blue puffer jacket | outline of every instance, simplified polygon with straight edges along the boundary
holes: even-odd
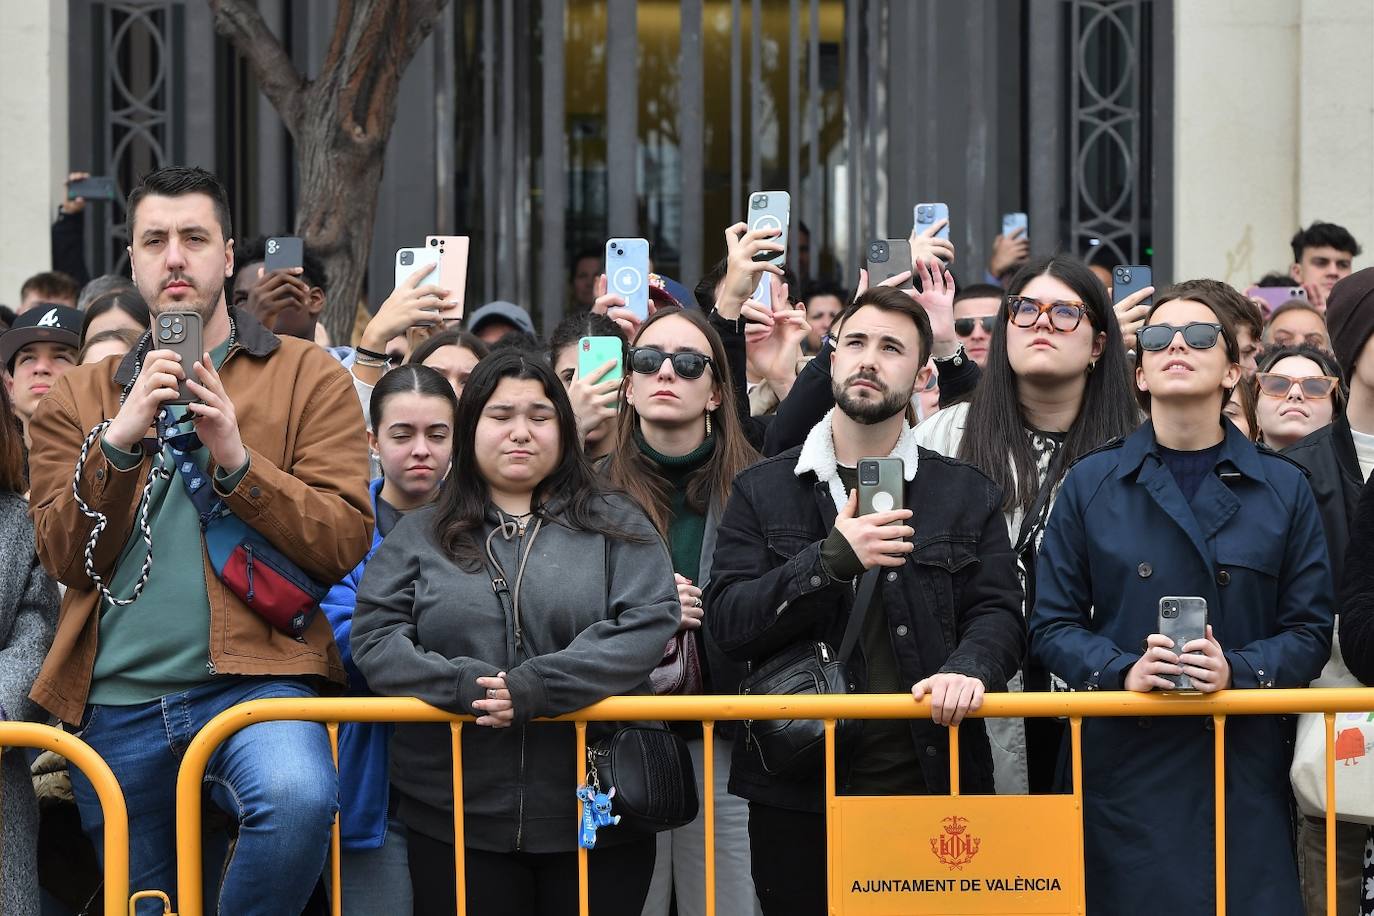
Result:
[[[388,723],[342,723],[339,732],[339,795],[342,848],[348,850],[376,849],[382,845],[386,836],[389,792],[389,742],[395,726]],[[366,567],[382,543],[382,533],[374,531],[373,543],[363,560],[343,580],[332,587],[320,604],[329,621],[347,673],[350,693],[356,696],[371,696],[366,681],[354,663],[350,640],[358,585]],[[374,517],[383,480],[377,478],[370,486]]]

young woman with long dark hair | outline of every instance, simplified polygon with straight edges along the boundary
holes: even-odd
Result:
[[[402,365],[383,376],[374,387],[369,406],[369,444],[382,473],[370,486],[376,523],[372,547],[362,562],[327,594],[320,606],[330,621],[354,695],[370,695],[368,684],[354,662],[350,640],[359,582],[384,539],[405,514],[434,501],[450,467],[457,399],[450,381],[435,370],[422,365]],[[362,916],[392,908],[409,911],[412,885],[406,863],[406,831],[390,804],[388,743],[394,728],[389,724],[343,723],[339,732],[342,912]]]
[[[1004,493],[1003,509],[1013,547],[1035,546],[1064,472],[1078,457],[1114,438],[1129,434],[1139,424],[1139,409],[1128,383],[1129,371],[1116,314],[1095,274],[1078,259],[1062,255],[1030,261],[1012,277],[993,328],[982,377],[969,403],[949,406],[916,428],[919,445],[981,468]],[[1047,789],[1052,785],[1061,729],[1054,721],[999,719],[989,722],[999,793]],[[1048,674],[1032,668],[1024,672],[1024,689],[1041,690],[1049,688]],[[1028,609],[1034,597],[1034,569],[1024,569]]]
[[[715,328],[699,311],[670,307],[657,310],[638,329],[628,355],[622,407],[606,472],[612,486],[628,494],[645,512],[669,545],[682,616],[679,632],[665,650],[689,652],[702,661],[702,681],[679,688],[678,692],[737,694],[742,670],[719,651],[701,628],[704,612],[702,593],[709,580],[717,528],[735,475],[759,457],[743,431],[725,347]],[[733,741],[727,728],[715,740],[716,845],[721,854],[716,875],[718,913],[727,916],[757,912],[749,864],[747,804],[727,790]],[[676,884],[677,913],[686,916],[704,913],[704,826],[701,814],[692,824],[659,835],[658,861],[644,916],[667,916]],[[700,727],[682,731],[694,758],[698,780],[704,773]]]
[[[563,385],[543,359],[506,349],[477,364],[458,403],[452,471],[438,501],[401,519],[369,563],[359,590],[352,637],[353,656],[374,692],[415,697],[452,712],[477,714],[475,725],[462,729],[464,834],[469,912],[488,914],[575,914],[578,828],[574,790],[583,778],[570,725],[528,724],[530,719],[568,713],[610,696],[649,690],[648,678],[680,620],[668,550],[642,511],[625,497],[602,491],[580,446],[576,422]],[[398,725],[392,743],[392,780],[409,837],[409,860],[417,916],[455,912],[451,732],[444,726]],[[655,839],[622,826],[604,830],[590,854],[591,907],[597,914],[639,915],[653,870]],[[588,739],[596,740],[606,727],[592,725]]]

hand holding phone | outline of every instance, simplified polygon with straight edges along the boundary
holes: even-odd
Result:
[[[1027,214],[1020,212],[1003,214],[1001,234],[994,240],[992,253],[989,258],[988,271],[994,277],[1003,277],[1025,262],[1029,256],[1029,241],[1027,235]]]
[[[447,322],[462,319],[464,312],[465,294],[470,245],[469,236],[436,236],[426,236],[426,246],[439,252],[438,283],[448,291],[447,303],[439,311],[439,317]]]
[[[946,203],[940,202],[920,203],[914,207],[914,234],[922,234],[944,220],[944,225],[934,232],[935,237],[949,240],[949,209]]]
[[[837,517],[834,527],[847,541],[865,570],[875,566],[894,567],[902,565],[913,548],[910,540],[915,530],[905,523],[913,514],[901,505],[902,485],[893,482],[892,475],[896,474],[898,482],[904,480],[900,459],[888,458],[859,460],[859,485],[850,493],[848,501]],[[895,472],[891,464],[885,466],[883,462],[896,462]]]
[[[184,311],[164,312],[157,316],[154,324],[153,345],[156,349],[171,351],[179,356],[184,376],[178,382],[178,392],[176,397],[164,402],[168,404],[185,405],[196,401],[196,396],[187,386],[187,381],[192,375],[192,365],[203,356],[203,328],[201,315],[196,311]]]
[[[902,273],[910,274],[912,267],[912,251],[910,241],[903,239],[875,239],[869,243],[866,254],[866,265],[869,287],[881,285],[887,280]],[[895,287],[904,290],[909,290],[913,288],[911,275]]]
[[[761,252],[755,255],[755,260],[768,262],[780,268],[785,265],[790,224],[790,194],[785,191],[761,191],[751,193],[748,204],[746,221],[750,231],[774,230],[779,233],[773,241],[782,246],[781,250]]]
[[[85,176],[70,181],[67,186],[67,200],[74,200],[80,198],[86,200],[113,200],[118,196],[114,178],[103,176]]]
[[[268,239],[265,246],[264,263],[264,271],[290,270],[303,267],[304,248],[302,239],[295,237],[274,237]]]
[[[649,313],[649,242],[640,238],[611,238],[606,244],[606,273],[608,284],[608,291],[624,298],[628,310],[641,321],[647,320]]]

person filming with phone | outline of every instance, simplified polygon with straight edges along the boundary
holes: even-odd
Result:
[[[155,330],[122,360],[74,368],[57,380],[32,420],[32,507],[39,557],[49,572],[67,586],[54,643],[31,694],[36,701],[70,726],[109,763],[129,803],[131,888],[175,890],[174,795],[179,763],[187,745],[206,722],[232,705],[261,697],[313,697],[325,680],[345,681],[328,620],[316,610],[326,588],[352,570],[371,546],[372,511],[366,482],[357,472],[367,460],[361,413],[348,373],[314,343],[275,336],[246,312],[227,307],[223,287],[235,264],[227,194],[217,178],[200,168],[170,167],[151,172],[132,190],[127,204],[132,275],[151,311]],[[326,729],[318,723],[274,722],[251,725],[225,742],[211,757],[206,777],[210,797],[238,826],[232,857],[206,870],[223,876],[217,910],[237,914],[300,914],[323,866],[337,801],[337,779]],[[73,769],[72,781],[84,828],[100,852],[104,815],[89,780]],[[142,901],[138,914],[162,913],[161,902]]]
[[[1242,376],[1240,351],[1217,285],[1193,281],[1163,292],[1137,332],[1135,383],[1151,421],[1081,458],[1068,472],[1048,521],[1037,565],[1037,593],[1030,619],[1031,657],[1076,690],[1175,691],[1306,687],[1330,656],[1333,621],[1331,574],[1320,516],[1303,471],[1286,458],[1254,446],[1221,412]],[[1181,916],[1214,914],[1214,726],[1211,717],[1089,718],[1082,727],[1082,761],[1088,912],[1143,916],[1167,910]],[[1291,736],[1280,716],[1237,716],[1225,722],[1228,913],[1302,914],[1290,811]],[[1068,753],[1061,755],[1061,783],[1068,788]],[[1167,899],[1152,890],[1166,875]]]
[[[856,738],[841,738],[836,775],[842,794],[885,795],[942,794],[950,791],[948,725],[958,724],[1018,669],[1025,644],[1021,586],[1002,514],[1000,490],[981,471],[916,447],[909,401],[928,381],[932,331],[925,309],[897,288],[873,287],[862,294],[836,319],[830,369],[835,405],[797,446],[742,471],[735,480],[718,529],[710,582],[704,596],[707,632],[728,656],[751,665],[742,690],[767,693],[770,676],[806,654],[845,665],[850,693],[911,692],[918,701],[929,697],[929,718],[865,722]],[[750,802],[749,829],[754,884],[765,914],[823,914],[827,907],[826,829],[822,803],[823,761],[816,742],[810,754],[788,754],[773,737],[802,723],[754,723],[736,743],[729,790]],[[988,794],[993,790],[991,753],[982,721],[968,721],[960,731],[961,791]]]

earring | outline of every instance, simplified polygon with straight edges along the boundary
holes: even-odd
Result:
[[[1087,367],[1087,374],[1090,374],[1095,370],[1096,360],[1090,360]]]
[[[708,410],[705,415],[705,434],[708,438],[712,435],[711,416],[711,411]]]

